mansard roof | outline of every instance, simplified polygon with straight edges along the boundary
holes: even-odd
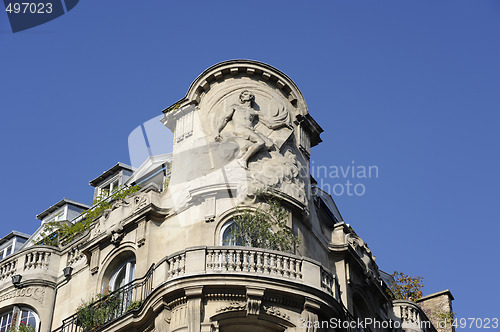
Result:
[[[91,206],[84,203],[78,202],[70,199],[64,198],[62,200],[53,205],[36,216],[37,220],[41,220],[51,213],[57,210],[67,204],[69,204],[81,208],[85,209],[89,209]]]
[[[1,245],[6,242],[15,237],[21,237],[19,238],[29,239],[30,235],[17,231],[13,230],[8,234],[7,235],[0,239],[0,245]]]
[[[132,166],[119,162],[118,163],[109,169],[105,171],[99,176],[89,182],[91,186],[95,187],[101,183],[104,180],[115,173],[122,169],[132,171],[134,170]]]

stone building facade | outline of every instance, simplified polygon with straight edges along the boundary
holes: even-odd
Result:
[[[310,115],[302,94],[290,78],[275,68],[255,61],[235,60],[220,63],[206,70],[193,82],[184,98],[165,110],[162,121],[175,135],[172,153],[148,158],[138,170],[119,163],[91,182],[99,199],[116,189],[138,184],[141,189],[117,200],[111,197],[108,205],[85,232],[56,246],[40,245],[41,231],[37,231],[19,251],[0,261],[0,332],[23,322],[35,326],[36,331],[222,331],[298,331],[389,330],[436,331],[418,302],[392,301],[388,295],[386,274],[380,271],[368,246],[343,219],[332,198],[316,186],[309,172],[311,148],[320,143],[322,129]],[[231,241],[229,231],[234,220],[245,211],[267,211],[270,196],[286,211],[286,224],[301,241],[291,253],[239,245]],[[68,223],[84,222],[84,217],[79,216]],[[360,321],[380,324],[358,325]]]

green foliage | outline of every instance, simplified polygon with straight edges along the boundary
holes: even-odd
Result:
[[[12,327],[7,330],[7,332],[36,332],[36,328],[32,326],[28,325],[25,325],[27,324],[22,322],[16,327]]]
[[[142,301],[139,300],[130,302],[126,310],[126,312],[127,312],[136,310],[140,308],[142,304]]]
[[[246,210],[239,214],[234,220],[229,232],[230,238],[226,244],[233,244],[281,251],[286,252],[292,252],[296,246],[300,244],[300,239],[294,235],[291,228],[287,226],[288,212],[280,205],[276,199],[271,199],[267,201],[268,209],[264,210],[262,205],[252,211]]]
[[[447,312],[437,311],[436,314],[437,321],[439,322],[438,325],[440,324],[446,326],[452,326],[452,324],[454,321],[456,314],[455,312]]]
[[[117,293],[109,295],[109,291],[105,291],[104,293],[98,294],[87,302],[83,302],[77,309],[77,315],[78,323],[86,332],[95,331],[103,325],[116,317],[120,311],[122,303]]]
[[[171,178],[172,162],[169,162],[167,168],[166,173],[167,177],[165,177],[163,184],[163,191],[167,190],[168,187],[170,183]]]
[[[93,223],[104,211],[111,208],[112,202],[119,199],[123,199],[133,193],[139,191],[140,187],[136,185],[130,187],[122,188],[109,194],[108,192],[104,191],[94,200],[93,204],[93,208],[87,210],[82,213],[85,219],[85,223],[89,225]]]
[[[41,235],[42,239],[36,243],[41,245],[56,246],[70,242],[76,237],[84,233],[100,216],[104,211],[111,208],[112,202],[119,199],[123,199],[133,193],[138,191],[141,187],[137,186],[130,186],[132,187],[122,188],[109,194],[108,192],[103,192],[94,200],[92,208],[83,212],[82,213],[83,219],[75,223],[74,224],[54,221],[46,223],[43,231]]]
[[[422,282],[424,277],[418,276],[415,277],[407,275],[397,271],[393,272],[392,276],[395,282],[390,288],[392,292],[392,296],[393,300],[405,300],[416,301],[422,297],[422,290],[423,286]]]

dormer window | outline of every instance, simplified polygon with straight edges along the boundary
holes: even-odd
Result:
[[[116,191],[120,188],[120,179],[118,176],[109,181],[108,183],[98,187],[98,197],[105,197]]]
[[[5,258],[14,253],[22,247],[30,236],[30,235],[15,231],[12,231],[11,233],[4,237],[0,239],[0,260]]]
[[[13,253],[13,245],[11,245],[7,247],[1,251],[0,255],[0,259],[2,259],[8,256]]]
[[[36,216],[40,220],[42,225],[51,222],[57,222],[66,220],[71,221],[79,216],[80,216],[81,212],[90,208],[90,206],[86,204],[75,201],[65,198],[50,207]]]
[[[64,220],[64,210],[61,210],[55,213],[49,218],[48,218],[46,222],[50,222]]]
[[[92,186],[95,187],[94,200],[99,200],[105,198],[114,192],[118,191],[126,182],[132,174],[133,170],[131,166],[120,163],[116,164],[116,165],[104,172],[99,176],[93,180],[88,183]]]

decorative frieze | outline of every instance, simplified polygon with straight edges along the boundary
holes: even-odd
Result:
[[[283,319],[290,320],[290,316],[285,313],[285,312],[274,306],[265,306],[264,304],[263,309],[267,314],[283,318]]]
[[[2,295],[0,295],[0,302],[1,302],[14,298],[31,298],[37,301],[41,304],[44,302],[45,288],[41,287],[25,287],[23,288],[14,290]]]
[[[242,302],[230,302],[229,304],[224,306],[217,309],[216,310],[217,313],[220,313],[230,311],[238,311],[245,310],[246,308],[246,303]]]
[[[149,204],[149,198],[147,194],[145,192],[144,194],[140,194],[134,198],[134,213],[140,210]]]

